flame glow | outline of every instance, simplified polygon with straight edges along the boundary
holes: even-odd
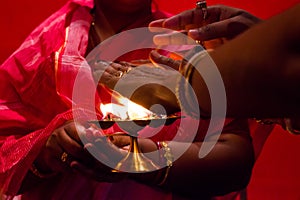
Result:
[[[106,119],[110,119],[115,118],[113,119],[130,120],[145,119],[154,117],[155,115],[154,113],[147,109],[131,101],[127,98],[121,96],[118,100],[118,104],[114,103],[102,104],[100,104],[100,109],[103,114],[103,118]]]

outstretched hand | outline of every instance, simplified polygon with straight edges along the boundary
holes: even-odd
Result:
[[[204,41],[220,38],[232,39],[233,38],[255,24],[261,21],[260,19],[245,11],[241,9],[230,7],[223,5],[217,5],[213,6],[209,6],[207,9],[207,15],[205,19],[204,19],[202,10],[197,8],[185,11],[179,14],[174,16],[167,19],[163,19],[154,21],[149,24],[150,31],[158,31],[157,27],[175,30],[180,31],[187,31],[188,36],[189,36],[195,40]],[[178,42],[178,40],[182,41],[182,34],[174,33],[167,34],[158,35],[154,37],[154,42],[158,45],[165,45],[168,43],[174,43]]]

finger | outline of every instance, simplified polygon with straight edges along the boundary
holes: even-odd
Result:
[[[229,39],[231,39],[242,33],[246,30],[250,28],[253,24],[253,21],[252,21],[248,19],[243,19],[245,18],[241,15],[234,17],[229,20],[228,19],[227,31],[228,35],[222,37],[225,37]]]
[[[130,64],[126,62],[122,61],[122,62],[119,63],[121,64],[117,63],[113,63],[112,66],[116,71],[115,74],[116,77],[121,78],[124,74],[128,73],[131,69],[132,68]]]
[[[130,66],[132,67],[136,67],[140,65],[152,63],[151,62],[149,59],[137,59],[139,60],[134,60],[130,61]]]
[[[110,74],[116,78],[116,80],[118,80],[126,73],[130,70],[131,66],[128,64],[124,62],[121,63],[123,64],[115,63],[110,64],[110,66],[105,69],[105,73],[106,72]]]
[[[219,21],[227,19],[226,17],[230,18],[233,15],[239,12],[235,9],[233,9],[225,6],[219,5],[214,5],[216,6],[211,6],[207,7],[207,15],[205,19],[204,18],[204,14],[202,10],[200,9],[193,9],[185,11],[179,14],[164,20],[162,27],[175,30],[188,30],[194,28],[203,26],[205,24],[213,23]],[[225,19],[224,16],[221,20],[221,15],[225,16]]]
[[[168,57],[164,56],[160,54],[156,51],[151,51],[150,53],[150,57],[153,61],[153,62],[161,64],[166,65],[176,70],[178,70],[181,63],[182,62],[178,60],[174,60]]]
[[[219,38],[229,38],[229,39],[241,33],[247,29],[249,27],[245,24],[241,23],[238,22],[239,16],[237,16],[223,21],[217,22],[195,29],[190,30],[188,33],[189,36],[195,40],[205,41],[214,39]]]
[[[150,31],[153,32],[161,32],[163,29],[162,30],[164,22],[166,19],[160,19],[158,20],[152,21],[148,26]]]
[[[203,11],[200,9],[193,9],[185,11],[167,19],[157,20],[149,24],[149,29],[151,30],[155,30],[155,27],[161,27],[176,30],[186,30],[197,27],[201,27],[202,26],[206,23],[213,23],[219,21],[225,20],[239,15],[242,11],[242,10],[226,6],[220,5],[214,5],[216,6],[211,6],[207,7],[207,16],[205,20],[204,21]]]
[[[125,72],[125,66],[121,65],[123,64],[115,63],[113,63],[110,65],[114,70],[119,71],[123,71],[124,70]]]
[[[112,89],[113,89],[119,79],[119,78],[114,75],[110,74],[106,72],[105,72],[99,81],[99,83],[101,83],[107,86]]]
[[[65,168],[69,168],[70,167],[70,163],[75,160],[72,156],[73,155],[71,155],[65,151],[62,151],[59,157],[60,163],[64,165]]]
[[[112,74],[114,74],[118,71],[117,69],[121,67],[119,64],[110,62],[98,61],[101,63],[96,65],[95,66],[93,69],[93,73],[94,79],[96,75],[96,78],[100,78],[101,75],[105,72]]]
[[[93,72],[93,76],[96,82],[98,83],[102,83],[109,87],[109,88],[113,89],[118,80],[119,80],[124,73],[123,70],[125,71],[129,70],[127,68],[117,63],[112,63],[104,69],[97,71]]]
[[[80,136],[83,135],[87,134],[86,133],[86,128],[82,125],[79,123],[71,122],[69,123],[65,126],[64,127],[65,132],[67,133],[70,138],[71,138],[79,144],[83,144],[82,143]]]
[[[84,147],[86,151],[90,153],[95,158],[99,161],[103,163],[105,163],[109,162],[109,158],[108,155],[102,152],[101,149],[97,148],[94,144],[95,143],[86,143]]]
[[[63,149],[61,150],[65,152],[71,157],[69,158],[81,160],[85,162],[90,162],[89,156],[88,156],[87,152],[85,152],[83,147],[80,141],[80,139],[77,133],[77,131],[81,134],[85,133],[84,129],[86,129],[82,126],[77,126],[77,130],[76,127],[73,123],[61,129],[56,133],[53,134],[56,135],[57,141],[60,146]]]
[[[113,135],[109,137],[110,141],[115,145],[120,148],[121,148],[130,144],[130,137],[127,135],[115,134],[117,135]]]
[[[100,145],[99,141],[97,141],[97,144],[93,143],[89,143],[85,145],[85,149],[93,155],[99,162],[104,163],[102,164],[111,168],[114,168],[121,159],[123,156],[121,158],[120,154],[115,154],[115,152],[110,149],[105,145],[104,144]],[[112,152],[114,153],[111,153]]]
[[[104,69],[109,66],[112,62],[111,61],[99,60],[95,60],[94,62],[90,64],[94,70],[100,69]]]
[[[202,25],[203,21],[203,14],[201,10],[199,9],[190,9],[192,10],[188,10],[167,19],[163,22],[162,27],[175,30],[186,30],[190,27],[188,26],[198,26]]]
[[[95,70],[97,71],[93,71],[92,74],[93,74],[93,78],[96,84],[99,82],[102,77],[104,72],[99,70]]]
[[[189,37],[185,34],[182,32],[173,32],[171,33],[155,35],[153,38],[153,41],[155,45],[183,45],[196,44],[196,43],[193,39]]]
[[[86,130],[86,134],[81,138],[84,139],[84,144],[86,144],[86,143],[95,141],[98,137],[103,137],[104,135],[104,131],[103,133],[102,129],[98,128],[97,125],[91,123],[89,127]]]
[[[54,171],[62,171],[67,170],[68,165],[67,167],[66,163],[62,162],[61,158],[63,151],[63,150],[57,142],[57,140],[54,140],[49,138],[47,142],[46,143],[45,147],[42,151],[44,156],[43,157],[44,160],[49,167]]]
[[[101,138],[99,138],[93,143],[93,147],[94,147],[103,154],[108,155],[109,155],[110,161],[113,157],[114,159],[111,161],[115,162],[115,160],[120,160],[123,156],[121,150],[114,145],[105,137]]]
[[[114,67],[111,65],[109,65],[105,70],[104,72],[106,72],[114,76],[116,76],[114,75],[118,72],[118,68],[117,70],[118,67]]]

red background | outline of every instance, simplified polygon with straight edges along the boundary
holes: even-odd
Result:
[[[256,163],[248,190],[250,200],[300,200],[300,160],[299,156],[300,150],[300,136],[294,136],[285,132],[278,126],[268,139],[262,152]],[[31,0],[16,0],[14,1],[3,1],[0,9],[1,13],[0,22],[1,29],[0,38],[0,64],[17,48],[29,33],[42,21],[66,2],[66,0],[53,0],[49,1]],[[299,2],[299,0],[247,0],[208,0],[208,5],[217,4],[223,4],[242,8],[261,18],[266,19],[286,9]],[[185,9],[193,8],[196,0],[156,0],[159,4],[160,8],[175,14]],[[299,23],[299,19],[295,19],[295,23]]]

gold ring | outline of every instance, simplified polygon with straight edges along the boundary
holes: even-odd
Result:
[[[132,67],[130,66],[126,69],[125,73],[129,73],[132,69]]]
[[[201,9],[203,14],[203,20],[205,20],[207,16],[207,5],[206,0],[199,0],[201,1],[197,1],[196,4],[196,9]]]
[[[65,152],[63,152],[60,159],[61,159],[62,162],[66,162],[68,157],[68,154]]]
[[[200,45],[202,45],[204,43],[200,40],[196,40],[196,43]]]
[[[121,71],[117,71],[119,72],[115,75],[117,78],[121,78],[123,76],[123,72]]]

